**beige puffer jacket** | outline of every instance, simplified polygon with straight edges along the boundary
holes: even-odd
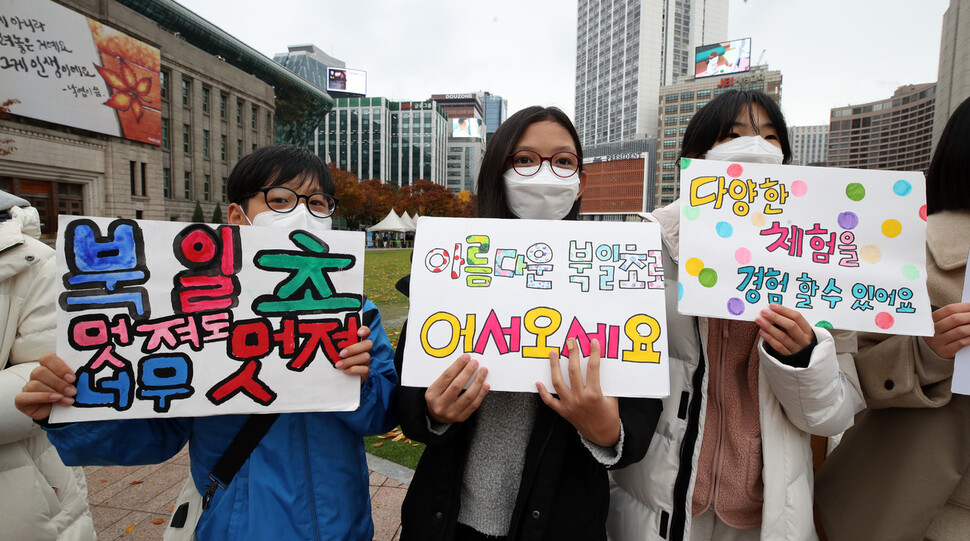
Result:
[[[9,209],[14,218],[0,223],[0,540],[96,540],[93,521],[86,501],[87,493],[84,475],[80,469],[65,466],[41,428],[14,407],[14,398],[28,380],[41,354],[54,351],[56,327],[54,286],[56,282],[53,250],[24,231],[40,232],[36,209],[15,207]]]

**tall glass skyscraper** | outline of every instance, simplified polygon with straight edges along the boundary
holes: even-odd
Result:
[[[482,98],[485,111],[486,139],[486,143],[490,140],[500,124],[505,121],[508,115],[508,102],[502,96],[494,95],[485,92]]]
[[[576,83],[575,123],[584,145],[612,142],[640,135],[648,137],[657,137],[660,87],[677,83],[681,79],[692,75],[694,47],[727,40],[728,0],[579,0],[577,22]]]

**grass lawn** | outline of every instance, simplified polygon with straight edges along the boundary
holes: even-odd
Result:
[[[407,316],[408,299],[395,289],[396,282],[410,272],[411,249],[392,249],[388,250],[367,250],[365,256],[364,291],[368,298],[377,305],[381,312],[384,328],[391,342],[392,346],[396,347],[405,320]],[[387,434],[365,438],[365,451],[413,469],[415,468],[424,448],[423,444],[407,440],[398,429]]]

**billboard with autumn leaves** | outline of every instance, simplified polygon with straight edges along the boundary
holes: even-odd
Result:
[[[0,0],[0,100],[13,99],[18,100],[10,109],[14,114],[156,145],[161,145],[160,83],[160,50],[119,31],[48,0]]]

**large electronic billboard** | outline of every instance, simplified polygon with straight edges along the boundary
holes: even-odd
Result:
[[[457,138],[463,138],[467,137],[478,138],[482,138],[482,120],[477,118],[453,118],[452,121],[452,137]]]
[[[156,145],[161,145],[160,85],[160,53],[158,49],[49,0],[0,0],[0,100],[13,99],[19,101],[9,108],[14,114]]]
[[[695,77],[699,78],[744,72],[749,71],[750,67],[751,45],[751,37],[736,40],[704,45],[697,47],[695,53]]]
[[[366,95],[366,71],[341,68],[328,67],[327,87],[327,91],[331,91],[348,94]]]

